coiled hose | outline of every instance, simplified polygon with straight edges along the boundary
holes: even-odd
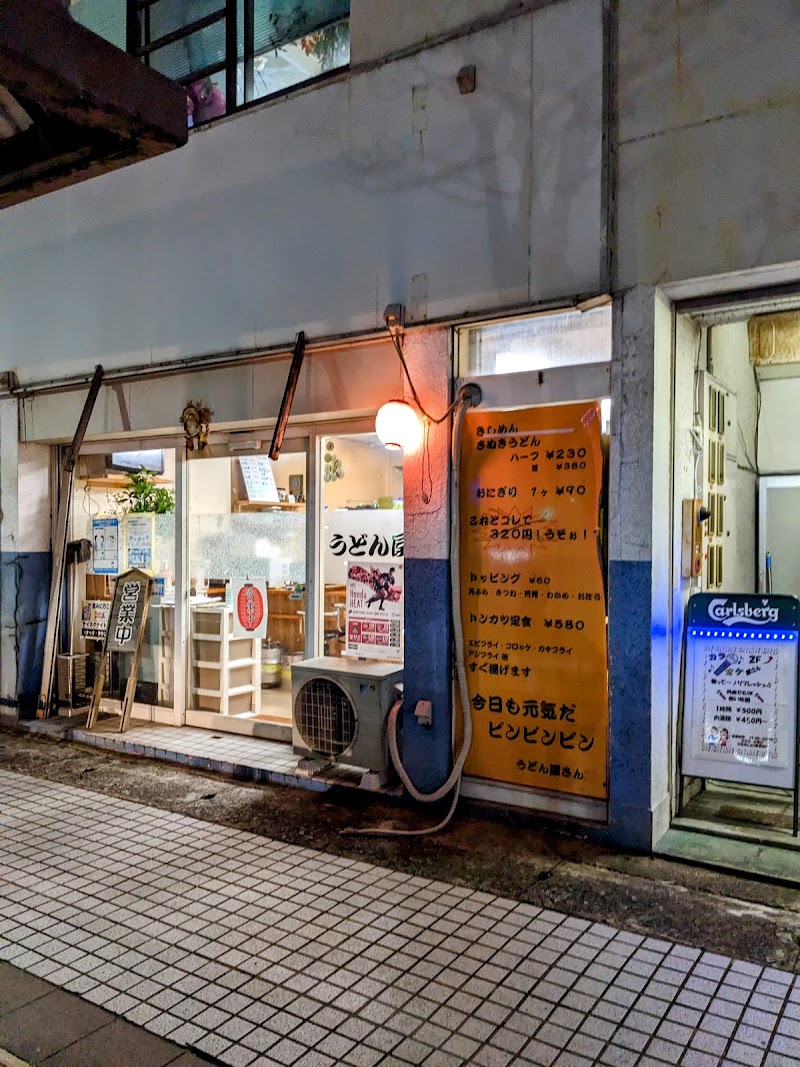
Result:
[[[433,803],[442,799],[453,789],[451,805],[444,819],[432,827],[411,830],[376,828],[346,828],[339,832],[346,835],[419,836],[435,833],[447,826],[455,811],[459,799],[463,768],[471,746],[473,732],[464,655],[464,645],[461,604],[460,561],[460,457],[464,415],[468,408],[480,402],[480,391],[478,386],[471,384],[462,387],[455,410],[451,440],[451,492],[450,555],[451,609],[454,638],[454,659],[456,679],[464,721],[464,730],[461,748],[448,778],[439,788],[429,793],[423,793],[417,789],[403,765],[399,750],[397,735],[397,724],[403,701],[399,698],[391,708],[387,723],[389,750],[393,765],[408,793],[416,800],[423,803]]]

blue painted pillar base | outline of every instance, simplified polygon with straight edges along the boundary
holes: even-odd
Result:
[[[652,565],[650,561],[610,561],[609,572],[610,792],[609,809],[609,829],[611,839],[632,848],[650,849],[652,830],[651,799],[651,595]]]
[[[433,791],[445,781],[450,771],[452,742],[451,631],[449,561],[445,559],[419,559],[406,557],[404,564],[405,592],[405,635],[403,733],[402,751],[404,764],[414,784],[423,792]],[[433,706],[431,727],[420,726],[413,712],[418,700],[430,700]]]
[[[3,693],[3,706],[17,707],[20,719],[35,717],[40,689],[51,576],[51,556],[49,552],[2,552],[0,556],[0,573],[2,577],[3,628],[14,635],[16,650],[16,687],[14,693]]]

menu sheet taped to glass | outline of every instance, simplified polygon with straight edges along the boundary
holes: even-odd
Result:
[[[524,785],[593,798],[607,798],[608,711],[606,601],[599,538],[603,458],[599,402],[583,402],[503,412],[477,409],[466,413],[461,454],[460,542],[464,649],[474,736],[464,773],[496,782]]]

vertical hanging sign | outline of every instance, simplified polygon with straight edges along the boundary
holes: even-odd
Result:
[[[475,410],[466,413],[461,456],[461,570],[464,649],[474,733],[465,773],[485,779],[602,799],[607,797],[608,700],[606,604],[599,538],[599,507],[603,468],[599,402],[582,402],[506,412]]]

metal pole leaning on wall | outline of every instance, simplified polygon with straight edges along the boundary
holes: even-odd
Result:
[[[306,342],[305,332],[301,331],[297,335],[292,360],[282,401],[269,452],[269,458],[274,461],[279,458],[287,425],[291,412],[293,402],[305,354]]]
[[[95,370],[76,432],[63,462],[59,486],[60,495],[53,553],[52,573],[43,659],[42,679],[37,709],[37,718],[47,718],[52,708],[60,608],[63,591],[68,528],[72,497],[74,469],[103,379],[103,368],[99,364]]]

